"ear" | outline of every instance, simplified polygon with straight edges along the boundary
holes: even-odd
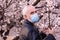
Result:
[[[31,5],[35,6],[42,0],[37,0]]]
[[[27,16],[25,15],[22,17],[25,19],[27,19]]]

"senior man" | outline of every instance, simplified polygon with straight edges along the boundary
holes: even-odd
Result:
[[[49,29],[49,33],[47,37],[43,32],[39,32],[38,28],[35,28],[37,27],[33,24],[39,21],[40,20],[40,16],[36,13],[36,11],[35,7],[31,5],[28,5],[24,7],[22,11],[23,18],[25,19],[24,22],[22,29],[21,36],[20,40],[55,40],[54,36],[53,35],[54,33],[52,32],[54,31]]]

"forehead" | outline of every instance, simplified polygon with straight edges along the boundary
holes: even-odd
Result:
[[[28,6],[28,11],[32,11],[30,12],[35,11],[36,11],[35,7],[33,6]]]

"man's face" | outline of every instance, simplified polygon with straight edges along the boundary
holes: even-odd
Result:
[[[39,17],[37,13],[36,14],[36,10],[33,6],[29,6],[26,8],[28,8],[25,15],[23,15],[25,19],[29,20],[31,22],[37,22],[39,19]]]
[[[25,15],[25,18],[31,22],[34,23],[39,21],[39,15],[35,12],[37,11],[33,11]]]
[[[25,16],[26,19],[31,19],[31,15],[35,14],[35,11],[34,11],[27,13]]]

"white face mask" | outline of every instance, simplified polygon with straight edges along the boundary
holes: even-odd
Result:
[[[31,16],[31,22],[33,22],[34,23],[39,21],[39,17],[37,13],[36,13],[32,15]]]

